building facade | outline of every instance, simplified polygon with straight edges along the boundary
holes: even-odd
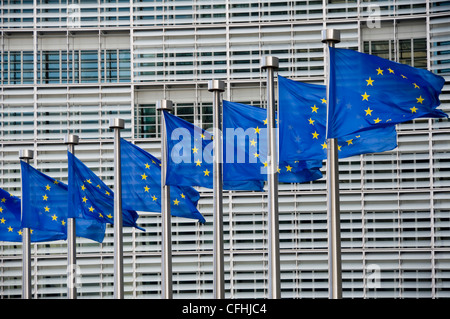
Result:
[[[221,79],[227,84],[223,99],[265,107],[265,73],[260,66],[262,56],[273,55],[280,59],[279,75],[300,81],[324,84],[324,46],[321,42],[321,29],[334,28],[341,31],[341,41],[336,47],[350,48],[431,71],[446,78],[441,100],[441,109],[450,114],[450,4],[447,0],[391,0],[381,1],[347,0],[252,1],[246,0],[3,0],[0,9],[0,188],[20,196],[20,168],[18,155],[19,149],[32,149],[36,153],[31,165],[53,177],[67,182],[66,146],[62,140],[67,133],[80,135],[80,144],[76,146],[76,155],[109,185],[113,185],[113,133],[109,129],[109,118],[122,117],[126,124],[122,136],[160,158],[160,130],[156,102],[162,99],[173,100],[175,114],[206,129],[212,126],[212,94],[207,89],[208,79]],[[419,119],[397,126],[398,146],[394,151],[357,156],[340,160],[343,298],[450,298],[450,124],[447,119]],[[328,298],[326,191],[326,177],[306,184],[279,184],[281,287],[282,298]],[[227,298],[268,298],[268,261],[267,194],[259,192],[228,192],[224,193],[225,275]],[[188,219],[172,218],[174,298],[211,298],[213,286],[212,251],[212,190],[200,188],[199,209],[207,221],[204,226]],[[138,222],[146,231],[124,228],[125,298],[161,298],[161,220],[159,214],[141,212]],[[107,235],[102,245],[78,237],[79,298],[113,298],[113,230],[107,226]],[[37,298],[66,298],[66,241],[32,244],[32,274],[33,296]],[[21,297],[22,253],[21,244],[0,242],[0,299]]]

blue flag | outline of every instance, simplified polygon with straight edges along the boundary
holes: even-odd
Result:
[[[440,103],[439,96],[445,81],[443,78],[423,69],[414,68],[410,66],[390,61],[379,57],[357,52],[353,50],[330,48],[330,98],[332,102],[329,107],[328,137],[332,138],[341,137],[354,133],[404,122],[417,118],[436,118],[449,117],[445,113],[437,109]]]
[[[22,242],[21,210],[21,200],[17,197],[10,194],[2,189],[0,189],[0,241],[15,242]],[[63,240],[67,238],[66,233],[45,231],[42,230],[30,229],[31,236],[30,237],[31,242],[41,242],[48,241]]]
[[[327,159],[326,126],[327,104],[326,97],[326,86],[320,85],[302,83],[278,76],[279,98],[280,128],[280,145],[289,145],[289,148],[280,148],[280,158],[287,160],[304,159]],[[339,158],[343,158],[361,154],[387,151],[394,149],[397,145],[397,138],[395,126],[387,127],[348,135],[338,139],[338,154]]]
[[[166,181],[166,185],[200,186],[213,189],[213,136],[208,132],[186,121],[167,112],[164,113],[166,128],[168,159]],[[264,185],[262,181],[254,180],[246,180],[244,176],[237,175],[237,179],[230,180],[223,178],[223,189],[228,190],[256,190],[261,191]],[[225,165],[223,169],[225,173]]]
[[[223,100],[223,107],[224,154],[224,179],[235,179],[244,177],[249,180],[259,180],[263,181],[267,180],[267,110],[257,107]],[[302,161],[296,160],[286,159],[279,157],[278,178],[279,182],[301,183],[318,179],[322,177],[320,170],[323,161],[319,160]],[[290,151],[291,149],[289,144],[280,144],[279,148],[286,148]]]
[[[138,211],[161,212],[161,169],[160,161],[147,152],[133,144],[121,138],[122,189],[123,208]],[[200,197],[199,193],[194,188],[182,186],[180,187],[174,186],[170,186],[171,210],[171,215],[181,217],[196,219],[201,223],[205,223],[205,219],[196,208]]]
[[[67,221],[69,208],[68,195],[68,186],[65,184],[46,175],[35,169],[30,165],[21,160],[23,201],[22,224],[23,227],[67,234]],[[76,235],[80,237],[88,238],[98,242],[102,242],[104,237],[105,231],[104,225],[94,220],[90,220],[76,219]]]
[[[114,224],[114,195],[113,191],[81,161],[68,151],[69,177],[69,194],[72,204],[69,211],[69,215],[77,218],[94,219],[104,223]],[[123,226],[135,227],[139,229],[144,230],[143,228],[137,226],[136,222],[139,216],[135,210],[122,209]]]

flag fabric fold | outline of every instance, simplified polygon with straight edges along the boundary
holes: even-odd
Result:
[[[437,118],[448,117],[448,115],[437,108],[440,104],[439,97],[445,81],[443,78],[425,70],[394,62],[375,56],[351,50],[334,48],[330,47],[330,96],[331,102],[329,106],[328,125],[328,138],[337,138],[371,129],[384,127],[418,118]]]
[[[0,188],[0,241],[15,242],[21,242],[23,233],[21,222],[21,199],[10,194],[4,190]],[[60,240],[65,240],[68,235],[64,232],[56,232],[36,229],[30,228],[30,238],[31,242],[40,242]]]
[[[44,174],[25,162],[21,160],[23,205],[22,220],[22,227],[67,234],[67,221],[69,208],[68,195],[68,186],[62,182]],[[98,242],[102,242],[104,238],[105,228],[103,224],[93,220],[76,219],[76,235],[80,237],[88,238]]]
[[[213,135],[206,131],[176,116],[164,111],[164,115],[166,127],[168,161],[166,179],[166,185],[199,186],[209,188],[213,188]],[[234,167],[224,166],[223,169],[224,174],[223,185],[223,190],[255,190],[259,191],[263,190],[264,182],[257,180],[248,180],[243,176],[236,174],[236,179],[231,179],[225,178],[225,171]]]
[[[122,138],[121,143],[122,186],[122,196],[123,208],[138,211],[161,212],[161,161],[144,150]],[[196,219],[201,223],[205,223],[205,219],[197,209],[197,206],[200,196],[194,188],[186,186],[170,186],[171,210],[171,215],[173,216]]]
[[[280,147],[280,157],[286,160],[327,159],[327,143],[326,138],[327,112],[326,87],[321,85],[310,84],[294,81],[278,75],[280,134],[280,145],[289,145],[289,148],[285,147]],[[338,139],[338,154],[339,158],[344,158],[356,155],[386,151],[391,150],[397,147],[397,137],[395,126],[389,126],[347,135]]]
[[[94,219],[104,223],[114,224],[114,192],[97,176],[82,162],[78,158],[68,151],[69,179],[69,194],[72,204],[69,211],[69,216],[77,218]],[[137,220],[139,216],[135,210],[126,209],[122,209],[123,223],[123,227],[134,227],[143,230],[145,230],[137,225]]]
[[[267,110],[259,107],[223,100],[224,157],[224,179],[236,179],[240,177],[250,180],[256,180],[263,181],[267,180]],[[322,166],[322,160],[316,160],[300,161],[297,159],[287,159],[279,156],[278,177],[279,182],[298,183],[306,182],[318,179],[322,177],[320,170]],[[291,149],[289,144],[280,144],[279,149],[287,148],[289,150]]]

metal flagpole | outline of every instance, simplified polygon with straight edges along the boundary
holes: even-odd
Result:
[[[76,273],[76,225],[75,218],[68,218],[67,223],[67,246],[68,250],[67,269],[67,279],[68,295],[68,299],[77,299],[76,279],[77,274]],[[68,145],[68,149],[73,155],[75,152],[74,146],[79,144],[79,136],[71,134],[67,134],[64,138],[64,143]]]
[[[213,168],[213,208],[214,214],[213,225],[213,273],[214,295],[215,299],[225,299],[224,274],[223,227],[223,188],[222,165],[222,108],[220,102],[220,93],[225,91],[225,87],[224,82],[220,80],[210,80],[208,83],[208,91],[214,93],[213,102],[213,147],[214,151]]]
[[[328,247],[329,299],[342,299],[342,276],[341,253],[340,220],[339,182],[338,146],[337,138],[327,138],[327,202],[328,236]],[[326,29],[322,31],[322,42],[331,47],[340,42],[340,30]],[[327,47],[326,59],[325,80],[327,100],[327,109],[330,104],[329,85],[330,79],[329,75],[330,65],[328,48]],[[328,117],[328,109],[327,114]]]
[[[278,299],[281,297],[280,286],[280,267],[279,244],[279,227],[278,204],[278,160],[277,156],[278,152],[275,118],[275,101],[274,78],[274,70],[278,70],[279,61],[277,57],[269,56],[262,58],[261,67],[267,70],[267,126],[268,148],[267,152],[268,164],[268,218],[269,240],[268,254],[269,262],[269,298]]]
[[[162,278],[162,298],[167,299],[172,299],[173,295],[172,288],[172,254],[171,231],[171,221],[170,198],[170,185],[165,185],[166,179],[167,163],[168,159],[167,148],[167,141],[165,123],[163,111],[167,111],[169,112],[173,111],[173,103],[169,100],[162,100],[157,102],[157,110],[160,111],[161,146],[161,192],[162,196],[161,207],[162,229],[162,260],[161,264],[162,268],[161,274]]]
[[[22,265],[23,269],[22,282],[22,299],[32,299],[31,282],[31,249],[30,228],[22,228]],[[28,164],[30,159],[33,159],[33,151],[29,150],[19,150],[19,159],[24,161]],[[21,203],[21,211],[23,215],[23,205],[24,203],[23,188],[22,186]]]
[[[115,118],[110,120],[109,125],[109,129],[114,129],[114,299],[124,299],[123,266],[123,231],[122,226],[123,224],[122,207],[121,171],[121,159],[120,136],[120,130],[124,128],[124,119]]]

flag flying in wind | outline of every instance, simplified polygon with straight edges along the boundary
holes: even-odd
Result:
[[[267,110],[259,107],[223,100],[223,107],[224,155],[224,179],[236,179],[243,176],[247,179],[252,180],[267,180]],[[293,159],[286,160],[280,156],[278,168],[278,178],[279,182],[301,183],[318,179],[322,177],[320,170],[323,161],[319,160],[301,161]],[[290,144],[280,144],[279,148],[287,148],[287,152],[291,151]]]
[[[95,219],[101,222],[114,224],[114,194],[112,190],[81,161],[68,151],[69,177],[69,196],[73,204],[70,206],[69,215],[78,218]],[[138,226],[136,222],[139,216],[135,210],[126,209],[122,209],[123,226],[134,227],[145,230]]]
[[[161,212],[161,168],[160,161],[147,152],[135,145],[121,138],[122,189],[122,194],[123,208],[139,211]],[[186,186],[170,186],[171,210],[171,215],[181,217],[196,219],[205,224],[205,219],[197,209],[197,206],[200,195],[194,188]]]
[[[445,113],[437,109],[440,103],[439,96],[445,81],[443,78],[425,70],[394,62],[374,56],[347,49],[339,49],[330,47],[330,98],[332,102],[329,106],[328,133],[328,138],[339,138],[354,133],[404,122],[417,118],[436,118],[449,117]]]
[[[68,195],[68,186],[62,182],[54,179],[33,168],[32,166],[21,160],[23,202],[22,223],[23,228],[28,228],[67,234],[67,221],[69,208]],[[95,220],[76,219],[76,235],[80,237],[88,238],[98,242],[103,242],[105,231],[105,225]]]
[[[280,125],[280,145],[289,145],[289,148],[280,147],[280,157],[286,160],[327,159],[326,124],[327,107],[326,94],[326,87],[322,85],[309,84],[295,81],[279,76],[278,77]],[[339,158],[343,158],[361,154],[387,151],[394,149],[397,145],[397,138],[395,126],[388,126],[390,127],[379,128],[354,134],[350,134],[342,138],[338,138],[338,154]]]
[[[213,188],[213,135],[206,131],[176,116],[164,111],[164,115],[166,128],[168,159],[166,182],[167,185],[198,186]],[[256,180],[247,180],[245,175],[241,176],[237,174],[235,179],[227,179],[223,178],[223,189],[228,190],[263,190],[264,182]],[[233,169],[234,167],[227,166],[227,169]],[[223,169],[225,172],[225,165]]]
[[[21,242],[23,233],[21,223],[21,200],[17,197],[10,194],[4,190],[0,188],[0,241],[15,242]],[[30,229],[31,236],[30,237],[31,242],[39,242],[59,240],[63,240],[67,238],[67,233],[46,231],[34,229]]]

